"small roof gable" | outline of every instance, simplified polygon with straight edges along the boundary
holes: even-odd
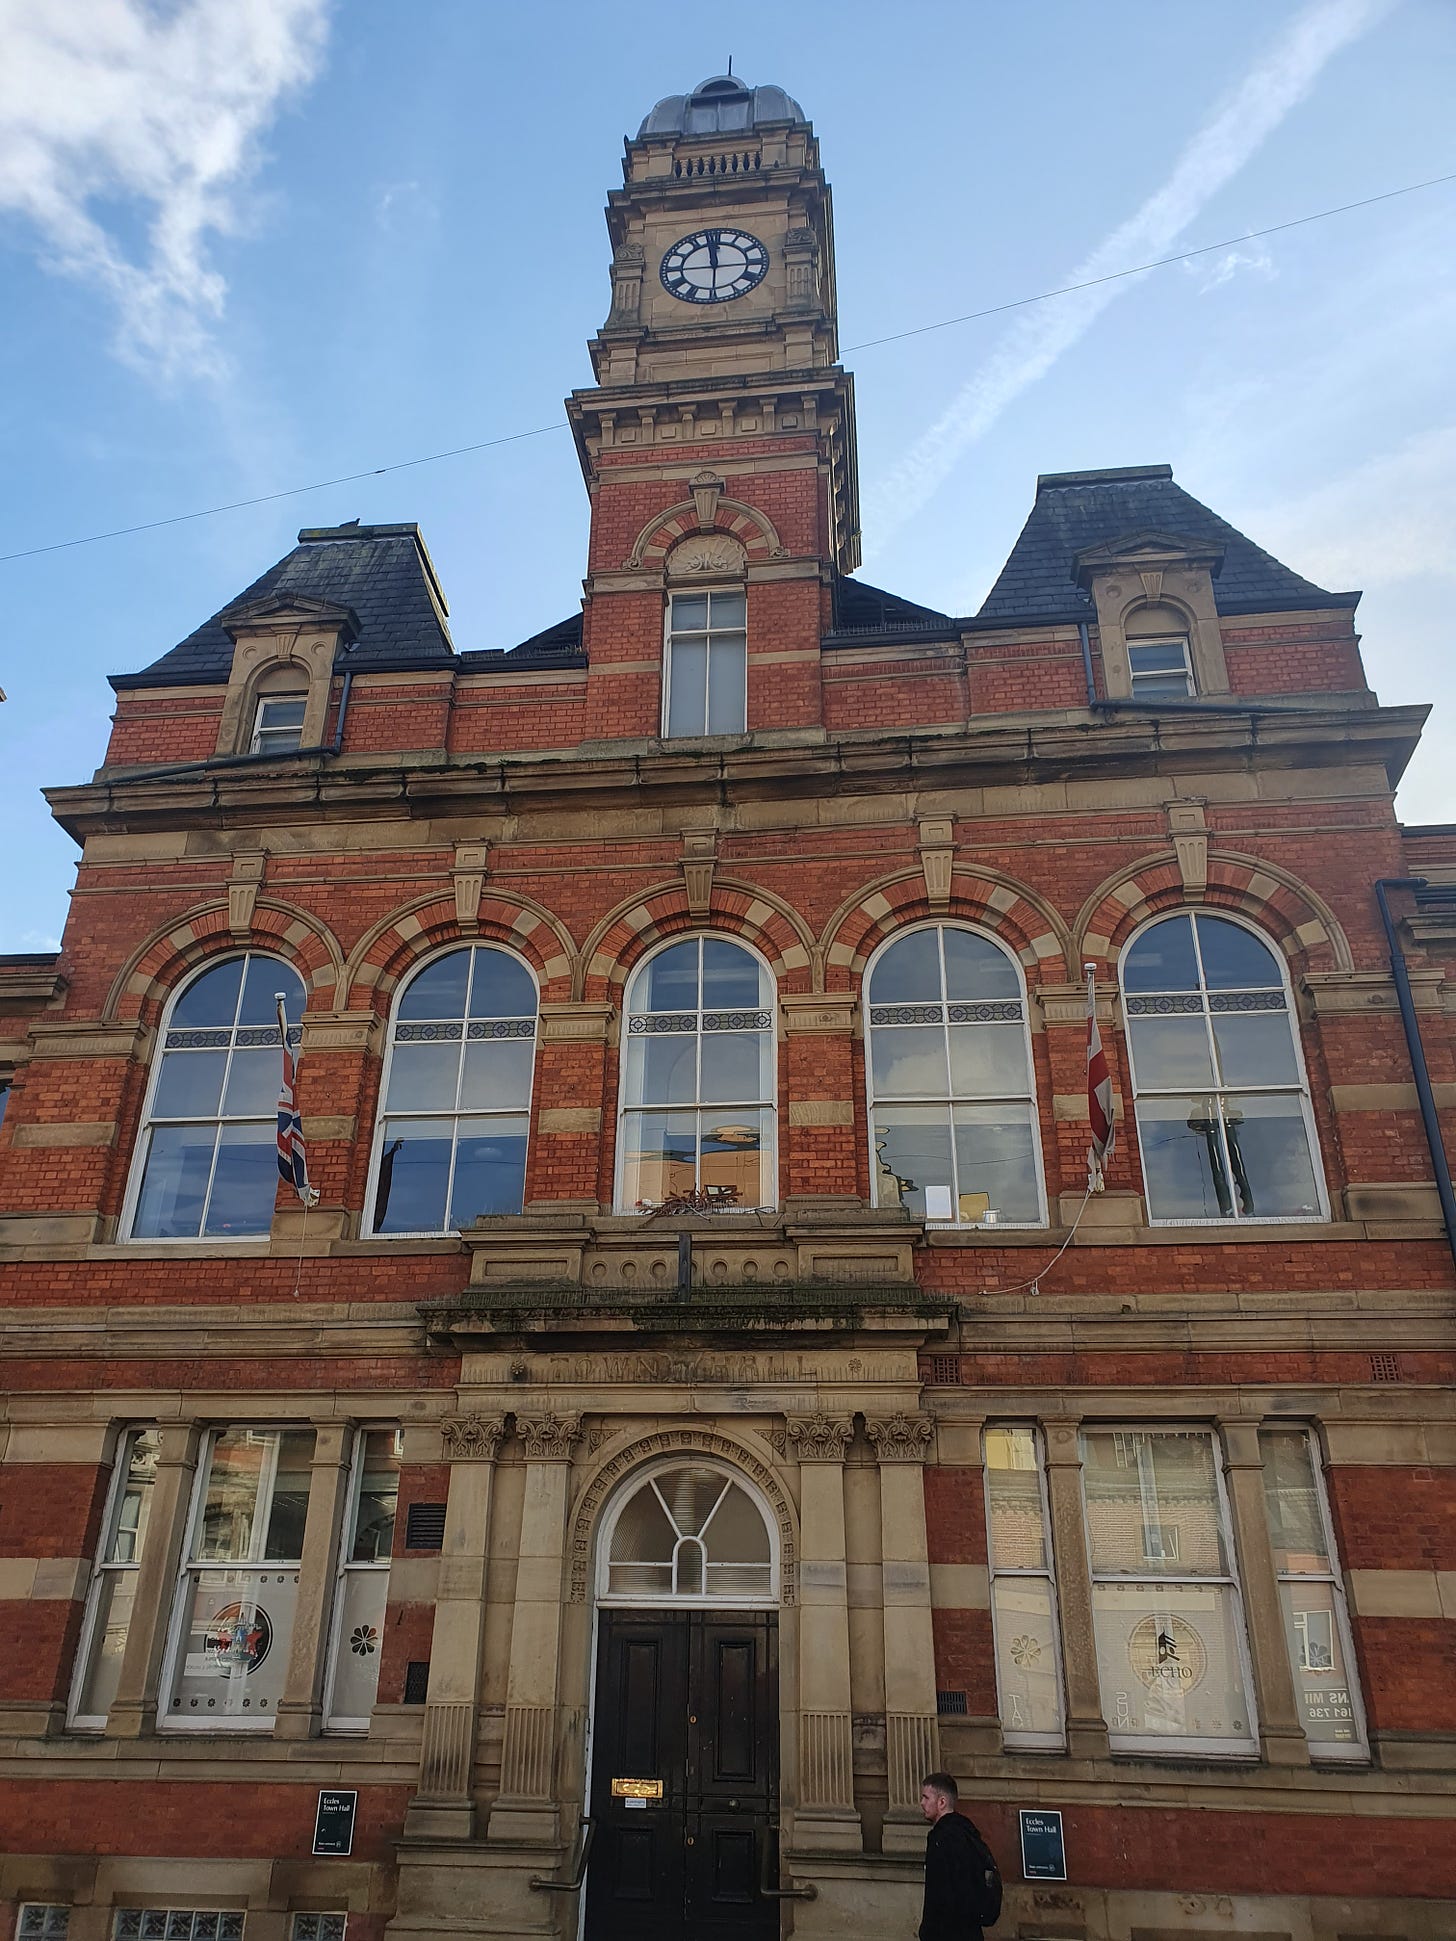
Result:
[[[980,621],[1088,619],[1096,612],[1091,597],[1075,580],[1079,562],[1103,548],[1110,554],[1157,542],[1216,556],[1214,593],[1219,612],[1277,611],[1352,605],[1356,596],[1326,592],[1280,563],[1174,482],[1170,465],[1039,476],[1035,504],[1008,558],[977,616]]]
[[[334,528],[301,530],[296,548],[175,647],[139,672],[110,677],[113,688],[221,683],[228,679],[234,650],[228,622],[258,614],[272,601],[280,612],[291,606],[347,614],[358,628],[347,664],[356,670],[402,668],[448,660],[453,656],[445,601],[417,524],[365,526],[354,523]]]

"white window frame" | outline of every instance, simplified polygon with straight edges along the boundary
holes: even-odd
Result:
[[[277,1437],[259,1477],[257,1502],[267,1501],[268,1515],[255,1518],[255,1528],[264,1542],[271,1517],[279,1451],[283,1433],[309,1426],[306,1422],[281,1420],[258,1422],[235,1419],[213,1425],[204,1436],[194,1477],[181,1558],[173,1585],[171,1611],[159,1680],[156,1725],[160,1733],[270,1734],[275,1728],[275,1713],[244,1716],[213,1713],[192,1718],[170,1712],[173,1675],[190,1619],[193,1577],[202,1571],[301,1570],[301,1559],[250,1559],[195,1561],[194,1556],[201,1535],[214,1454],[219,1438],[232,1431],[271,1434]]]
[[[334,1693],[341,1651],[347,1647],[344,1631],[347,1580],[351,1574],[382,1574],[387,1580],[393,1564],[392,1554],[381,1562],[353,1562],[350,1556],[365,1470],[368,1434],[399,1430],[399,1423],[365,1423],[355,1430],[345,1511],[340,1527],[332,1609],[328,1637],[322,1729],[329,1734],[357,1734],[369,1731],[370,1716],[334,1715]]]
[[[1118,974],[1124,1017],[1124,1033],[1148,1224],[1154,1227],[1201,1227],[1229,1232],[1260,1225],[1304,1226],[1329,1221],[1329,1198],[1296,1005],[1284,954],[1270,934],[1233,912],[1199,905],[1163,912],[1139,925],[1120,952]],[[1265,948],[1277,968],[1284,1001],[1283,1011],[1293,1046],[1296,1080],[1293,1084],[1221,1086],[1143,1086],[1138,1076],[1132,1004],[1155,993],[1130,993],[1123,989],[1125,960],[1142,937],[1161,923],[1184,917],[1210,917],[1242,928]],[[1159,1215],[1154,1212],[1143,1140],[1143,1121],[1138,1109],[1139,1100],[1189,1096],[1196,1093],[1221,1100],[1227,1097],[1276,1094],[1299,1099],[1308,1144],[1317,1205],[1313,1214],[1242,1214],[1235,1205],[1229,1216]],[[1208,1037],[1212,1071],[1218,1070],[1209,997],[1236,994],[1210,991],[1204,975],[1196,922],[1192,927],[1200,980],[1197,992],[1175,994],[1198,997]],[[1232,1165],[1226,1157],[1231,1185],[1233,1181]]]
[[[673,1109],[698,1113],[706,1109],[734,1110],[732,1102],[716,1108],[706,1107],[698,1097],[674,1106],[655,1104],[629,1107],[626,1101],[628,1070],[626,1044],[634,1015],[632,997],[653,960],[667,949],[684,942],[719,941],[739,947],[758,963],[768,982],[768,997],[759,1008],[768,1011],[771,1022],[765,1029],[769,1044],[769,1066],[765,1101],[745,1108],[764,1112],[768,1131],[760,1155],[760,1181],[770,1186],[773,1196],[753,1206],[737,1205],[723,1209],[715,1218],[777,1210],[781,1197],[779,1153],[778,993],[776,978],[765,956],[749,941],[728,931],[706,929],[691,931],[665,939],[633,968],[623,992],[621,1046],[619,1063],[613,1203],[618,1213],[637,1213],[637,1205],[625,1199],[626,1145],[624,1135],[629,1114],[644,1116]],[[707,1014],[699,1008],[696,1036],[699,1077],[701,1072],[702,1017]]]
[[[303,745],[303,736],[308,700],[307,690],[278,690],[259,694],[255,706],[253,727],[248,750],[253,754],[286,754],[300,751]],[[267,710],[276,703],[296,704],[302,709],[296,732],[297,738],[286,747],[274,746],[275,739],[285,733],[294,733],[293,727],[286,729],[269,728],[266,718]]]
[[[1190,637],[1186,634],[1162,636],[1128,636],[1126,640],[1131,699],[1153,703],[1163,699],[1196,698],[1198,691],[1195,671],[1193,666]],[[1138,693],[1138,679],[1167,679],[1176,677],[1174,670],[1150,670],[1140,675],[1133,659],[1140,648],[1177,648],[1181,651],[1185,684],[1184,695],[1147,695]]]
[[[81,1707],[96,1636],[102,1594],[108,1579],[137,1571],[141,1562],[141,1550],[131,1561],[120,1561],[109,1556],[120,1530],[120,1515],[126,1492],[133,1450],[138,1436],[156,1431],[156,1423],[133,1423],[120,1429],[95,1561],[92,1567],[74,1664],[67,1708],[67,1729],[98,1732],[104,1730],[109,1714],[83,1712]]]
[[[1020,1232],[1048,1226],[1048,1207],[1036,1067],[1031,1029],[1029,993],[1022,964],[1004,942],[986,927],[956,920],[932,919],[906,925],[884,939],[867,962],[861,981],[865,1044],[864,1068],[871,1193],[872,1202],[878,1206],[878,1160],[875,1145],[875,1114],[877,1102],[888,1107],[929,1105],[945,1107],[951,1129],[951,1160],[957,1186],[953,1112],[957,1105],[1027,1104],[1030,1110],[1038,1217],[1030,1221],[994,1220],[926,1219],[926,1227],[965,1234],[990,1233],[1003,1228]],[[876,966],[889,949],[917,931],[944,931],[953,929],[973,934],[995,945],[1015,972],[1018,986],[1028,1090],[1025,1095],[969,1099],[956,1097],[951,1090],[949,1035],[952,1000],[945,1001],[942,1027],[947,1037],[947,1091],[944,1097],[920,1099],[897,1097],[877,1101],[874,1085],[873,1064],[871,982]],[[944,941],[938,945],[944,978]],[[959,1209],[959,1192],[952,1190],[953,1204]]]
[[[1101,1694],[1111,1751],[1153,1756],[1183,1757],[1192,1754],[1201,1759],[1246,1761],[1260,1757],[1261,1740],[1248,1623],[1225,1473],[1223,1440],[1215,1428],[1196,1422],[1107,1422],[1085,1418],[1078,1429],[1084,1537],[1089,1576],[1094,1593],[1091,1643],[1097,1656],[1095,1590],[1100,1582],[1141,1587],[1153,1591],[1164,1585],[1217,1586],[1231,1591],[1235,1639],[1249,1729],[1245,1740],[1211,1740],[1163,1733],[1155,1736],[1121,1733],[1107,1716],[1108,1694]],[[1223,1573],[1157,1573],[1098,1568],[1095,1560],[1086,1490],[1086,1436],[1105,1433],[1137,1437],[1147,1435],[1200,1436],[1211,1445],[1220,1537],[1228,1565]]]
[[[750,1478],[730,1464],[687,1448],[634,1469],[620,1484],[600,1521],[594,1591],[597,1605],[615,1608],[709,1608],[778,1609],[782,1587],[778,1519],[764,1494]],[[608,1590],[612,1543],[621,1514],[642,1489],[649,1488],[660,1476],[682,1468],[706,1469],[741,1488],[756,1508],[767,1532],[769,1547],[768,1588],[762,1592],[728,1594],[708,1588],[706,1571],[702,1593],[661,1592],[613,1593]],[[703,1529],[711,1529],[711,1515]]]
[[[455,1123],[445,1199],[445,1214],[448,1219],[458,1157],[460,1119],[525,1117],[527,1122],[523,1178],[523,1201],[529,1171],[535,1119],[535,1087],[539,1061],[541,989],[535,970],[523,954],[491,939],[455,941],[421,958],[401,981],[391,1003],[367,1180],[362,1237],[386,1242],[404,1239],[442,1239],[460,1232],[452,1227],[379,1233],[374,1225],[387,1119],[452,1119]],[[413,980],[439,960],[457,952],[484,948],[494,950],[518,963],[528,973],[536,996],[532,1019],[532,1062],[530,1090],[526,1105],[493,1112],[457,1106],[438,1110],[389,1113],[387,1105],[400,1003]],[[457,1102],[464,1056],[457,1071]],[[460,1022],[468,1029],[469,1019]]]
[[[271,1239],[268,1231],[247,1235],[150,1236],[134,1232],[154,1126],[178,1124],[274,1124],[276,1113],[233,1118],[155,1120],[152,1112],[176,1005],[192,986],[206,974],[237,958],[244,962],[242,977],[246,980],[248,959],[272,961],[301,984],[303,1008],[308,1006],[308,986],[299,970],[274,951],[230,950],[201,964],[169,995],[158,1031],[147,1082],[142,1113],[139,1117],[119,1229],[124,1242],[149,1247],[220,1246],[267,1248]],[[204,1210],[209,1206],[216,1170],[218,1146],[216,1142]],[[289,1025],[289,1034],[296,1052],[302,1025]],[[227,1078],[226,1067],[218,1103],[225,1097]],[[281,1090],[283,1064],[279,1050],[279,1081]],[[238,1029],[235,1015],[232,1032]]]
[[[740,583],[710,587],[675,588],[668,593],[664,615],[661,733],[664,739],[680,740],[747,733],[747,587]],[[704,703],[705,724],[696,737],[672,733],[669,726],[671,715],[671,680],[674,641],[701,640],[705,643]],[[740,640],[743,662],[743,727],[716,729],[710,723],[712,642],[715,632],[726,641],[730,637]],[[676,600],[702,597],[708,600],[708,625],[701,629],[675,629],[673,625],[673,605]],[[735,595],[744,599],[744,627],[715,629],[712,625],[712,598]]]
[[[1315,1502],[1321,1522],[1327,1566],[1324,1571],[1289,1572],[1274,1564],[1277,1585],[1311,1582],[1326,1584],[1330,1587],[1334,1626],[1346,1671],[1345,1684],[1351,1707],[1355,1737],[1349,1744],[1306,1738],[1312,1761],[1340,1763],[1368,1763],[1370,1756],[1368,1730],[1347,1596],[1330,1506],[1321,1443],[1313,1425],[1267,1418],[1260,1428],[1261,1444],[1264,1435],[1282,1433],[1302,1435],[1306,1444],[1313,1478]],[[1297,1680],[1300,1669],[1291,1663],[1291,1676]]]
[[[1054,1733],[1008,1727],[1004,1715],[1001,1720],[1003,1745],[1013,1749],[1062,1751],[1066,1747],[1067,1701],[1059,1594],[1052,1538],[1046,1466],[1045,1440],[1039,1423],[998,1419],[985,1422],[982,1434],[982,1460],[990,1602],[993,1636],[993,1667],[997,1684],[998,1711],[1001,1703],[999,1667],[1003,1648],[995,1592],[997,1578],[1038,1579],[1047,1584],[1062,1727]],[[986,1436],[996,1430],[1030,1432],[1036,1455],[1035,1469],[1041,1506],[1044,1564],[1041,1568],[997,1565],[989,1467],[985,1460]]]

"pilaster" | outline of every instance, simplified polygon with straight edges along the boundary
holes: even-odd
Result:
[[[159,1450],[146,1535],[137,1570],[130,1623],[117,1686],[106,1724],[107,1737],[134,1739],[154,1729],[158,1706],[160,1669],[184,1546],[201,1436],[197,1423],[164,1424],[158,1431]]]
[[[1091,1575],[1086,1541],[1079,1417],[1045,1421],[1049,1512],[1060,1607],[1067,1706],[1068,1751],[1075,1757],[1098,1758],[1109,1754],[1109,1736],[1101,1699],[1094,1630]]]
[[[1299,1713],[1268,1526],[1258,1419],[1220,1419],[1224,1470],[1248,1629],[1263,1758],[1273,1765],[1291,1767],[1310,1765],[1308,1743]]]
[[[542,1413],[516,1416],[516,1428],[526,1451],[527,1467],[511,1639],[500,1794],[490,1816],[489,1837],[493,1842],[549,1844],[559,1839],[559,1809],[554,1771],[561,1633],[566,1574],[567,1513],[572,1452],[582,1433],[580,1414]]]
[[[930,1576],[924,1494],[924,1466],[933,1441],[933,1422],[927,1415],[866,1417],[866,1430],[878,1461],[880,1482],[888,1802],[881,1840],[884,1853],[923,1850],[926,1828],[918,1806],[923,1775],[939,1767],[939,1756]]]
[[[298,1592],[287,1673],[277,1708],[274,1736],[287,1739],[308,1738],[317,1733],[322,1719],[321,1694],[330,1605],[335,1582],[340,1532],[348,1486],[351,1425],[331,1419],[317,1423],[300,1564]]]
[[[854,1797],[846,1536],[843,1469],[845,1453],[853,1434],[853,1417],[818,1415],[788,1418],[787,1437],[800,1464],[799,1803],[794,1816],[794,1845],[799,1848],[859,1852],[863,1834]]]
[[[473,1765],[477,1731],[490,1516],[496,1457],[505,1428],[505,1417],[467,1414],[448,1417],[442,1426],[443,1453],[451,1465],[432,1639],[418,1790],[407,1811],[406,1834],[416,1838],[467,1839],[474,1833]]]

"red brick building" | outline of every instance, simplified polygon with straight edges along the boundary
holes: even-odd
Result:
[[[921,1773],[944,1763],[1003,1860],[1009,1935],[1094,1941],[1232,1933],[1272,1941],[1433,1941],[1456,1931],[1456,1453],[1451,1196],[1439,1130],[1456,1097],[1451,1024],[1456,834],[1400,826],[1391,799],[1424,717],[1369,690],[1346,594],[1317,588],[1214,515],[1159,466],[1041,478],[1023,533],[979,614],[952,617],[859,582],[853,383],[837,361],[831,204],[811,126],[782,90],[720,79],[653,109],[609,199],[612,307],[570,411],[593,513],[582,613],[506,653],[455,651],[435,570],[413,525],[318,529],[185,642],[123,676],[105,766],[49,798],[83,855],[61,953],[0,960],[0,1304],[4,1305],[0,1885],[20,1935],[322,1941],[437,1935],[869,1938],[910,1932],[918,1903]],[[1093,966],[1118,1127],[1104,1191],[1089,1194],[1085,965]],[[281,997],[315,1203],[277,1180]],[[1067,1879],[1022,1878],[1020,1811],[1062,1814]]]

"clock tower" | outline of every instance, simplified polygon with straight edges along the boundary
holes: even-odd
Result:
[[[797,102],[780,88],[720,75],[657,104],[625,147],[622,188],[610,192],[606,214],[612,248],[610,312],[590,345],[596,386],[572,394],[567,406],[593,507],[584,635],[591,666],[590,711],[595,732],[608,737],[671,732],[661,682],[649,673],[673,594],[697,583],[747,594],[747,729],[808,726],[819,722],[818,640],[832,613],[835,578],[859,563],[859,532],[852,379],[839,367],[831,199],[813,130]]]

